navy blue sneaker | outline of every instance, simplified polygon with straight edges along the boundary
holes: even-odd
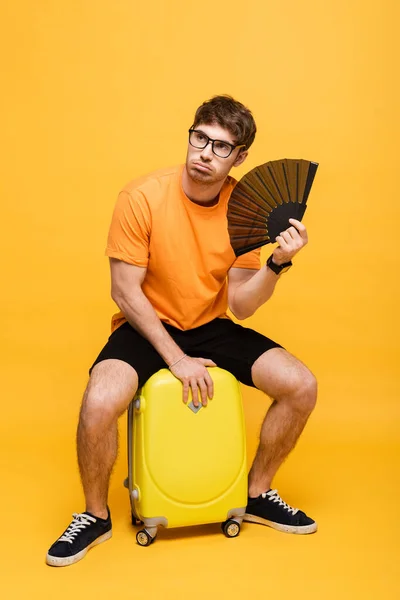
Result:
[[[317,523],[300,510],[291,507],[281,499],[276,489],[265,492],[255,498],[248,498],[248,503],[244,517],[244,521],[262,524],[269,526],[282,532],[300,534],[309,534],[317,531]]]
[[[78,514],[74,513],[72,522],[57,541],[52,545],[47,554],[46,559],[47,564],[53,566],[66,566],[74,563],[82,559],[90,548],[107,540],[112,537],[112,526],[109,508],[107,519],[102,519],[87,512]]]

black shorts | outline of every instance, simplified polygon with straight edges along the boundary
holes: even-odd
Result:
[[[255,361],[267,350],[281,346],[260,333],[235,323],[229,319],[218,318],[197,328],[183,331],[163,322],[162,325],[186,355],[193,357],[200,357],[212,359],[218,366],[230,372],[241,382],[249,386],[255,387],[251,375],[251,368]],[[150,343],[126,322],[112,333],[103,349],[90,369],[89,374],[97,363],[107,359],[119,359],[131,365],[137,373],[141,388],[148,378],[162,368],[167,368],[167,364]]]

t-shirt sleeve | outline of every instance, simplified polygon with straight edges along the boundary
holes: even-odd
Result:
[[[133,265],[143,267],[147,267],[149,258],[149,246],[151,227],[151,216],[149,207],[147,201],[141,193],[135,192],[131,194],[126,191],[122,191],[119,195],[114,210],[110,226],[105,254],[109,257],[118,259]]]
[[[260,270],[261,266],[260,258],[261,252],[261,248],[256,248],[258,249],[253,250],[238,257],[233,264],[231,268],[242,268],[255,269]]]

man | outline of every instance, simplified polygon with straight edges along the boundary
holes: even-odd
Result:
[[[278,344],[257,332],[233,322],[226,314],[228,306],[238,320],[246,319],[270,298],[282,271],[286,270],[295,254],[308,242],[305,226],[292,218],[290,227],[276,238],[278,245],[267,265],[260,266],[260,248],[236,259],[230,243],[226,219],[227,203],[235,182],[229,175],[231,168],[243,164],[255,136],[256,128],[251,111],[229,96],[216,96],[198,108],[191,128],[185,165],[156,172],[128,184],[118,196],[109,233],[106,254],[110,258],[112,297],[121,311],[113,317],[111,336],[90,370],[90,379],[83,399],[77,434],[78,460],[86,503],[86,512],[74,515],[72,523],[46,554],[48,564],[59,566],[71,564],[82,558],[90,547],[111,537],[111,519],[107,501],[110,474],[117,455],[117,420],[127,408],[137,389],[155,372],[166,367],[183,383],[183,401],[188,402],[190,389],[195,406],[213,396],[212,377],[206,367],[218,366],[231,372],[244,384],[258,388],[274,399],[261,428],[259,447],[249,475],[249,496],[245,520],[265,524],[280,530],[295,533],[316,532],[317,524],[302,512],[287,505],[271,487],[272,478],[297,441],[315,404],[317,382],[308,369]]]

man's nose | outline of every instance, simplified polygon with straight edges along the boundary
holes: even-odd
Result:
[[[200,155],[204,160],[211,160],[213,155],[212,148],[212,141],[209,141],[205,147],[205,148],[202,149]]]

